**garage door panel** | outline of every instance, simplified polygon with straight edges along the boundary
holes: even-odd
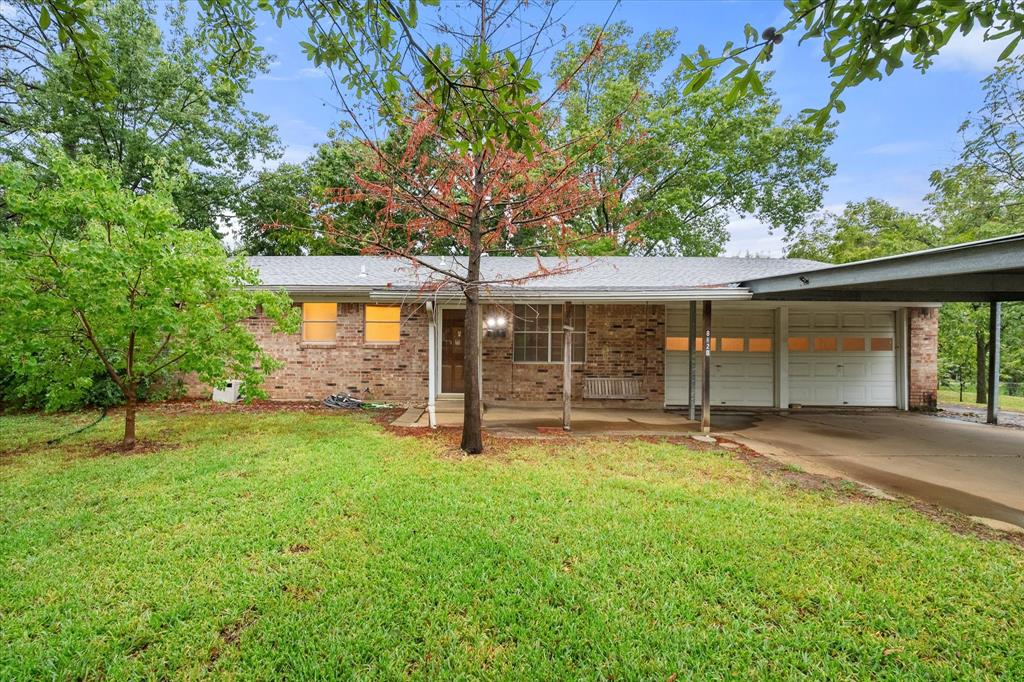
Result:
[[[824,360],[814,362],[812,366],[812,375],[816,378],[834,378],[840,376],[840,369],[834,360]]]
[[[832,314],[828,313],[790,314],[791,322],[794,318],[805,325],[797,330],[790,324],[790,336],[801,335],[815,339],[837,337],[841,341],[836,350],[789,351],[789,392],[791,402],[812,405],[896,406],[896,363],[893,339],[895,335],[895,314],[891,312],[873,311],[852,311]],[[890,343],[872,344],[867,342],[875,338],[888,339]]]
[[[712,351],[711,382],[711,404],[718,405],[771,406],[774,400],[774,356],[772,352],[750,351],[749,338],[769,339],[769,348],[774,348],[774,314],[773,310],[733,308],[716,313],[712,321],[712,334],[718,341],[718,346],[737,349]],[[688,401],[688,353],[684,351],[666,351],[665,385],[666,403],[670,405],[685,405]],[[688,336],[688,310],[670,308],[667,312],[666,326],[669,336]],[[699,356],[696,390],[699,397],[701,389],[700,367],[703,358]],[[728,339],[728,345],[724,345],[721,339]]]
[[[863,313],[847,313],[842,316],[842,326],[847,329],[861,329],[865,327],[867,323],[867,316]]]

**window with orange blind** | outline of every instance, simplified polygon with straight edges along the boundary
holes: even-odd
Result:
[[[337,302],[304,302],[302,306],[303,315],[302,336],[303,341],[321,343],[335,342],[337,330]]]
[[[397,306],[365,305],[365,342],[370,343],[398,343],[400,339],[400,324],[401,308]]]

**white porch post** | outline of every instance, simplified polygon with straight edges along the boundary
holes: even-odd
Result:
[[[695,421],[696,412],[696,330],[697,302],[694,300],[689,302],[688,362],[688,417],[690,421]]]
[[[775,408],[784,410],[788,409],[790,401],[789,396],[789,375],[788,338],[788,307],[782,306],[776,309],[775,322],[775,347],[774,396]]]
[[[711,380],[710,376],[711,370],[712,321],[712,302],[708,300],[703,300],[703,335],[704,339],[703,356],[702,391],[702,408],[701,429],[703,433],[709,433],[711,429],[711,409],[710,405],[711,397]]]
[[[909,410],[909,359],[910,345],[908,341],[908,317],[907,308],[901,306],[896,313],[896,341],[897,383],[897,410]]]
[[[428,320],[428,423],[431,428],[436,428],[436,414],[435,410],[436,394],[436,345],[435,312],[433,302],[427,301],[426,308]]]
[[[566,432],[571,430],[571,407],[572,385],[572,337],[573,327],[572,323],[573,307],[572,302],[564,302],[562,314],[563,332],[563,375],[562,379],[563,389],[563,428]]]

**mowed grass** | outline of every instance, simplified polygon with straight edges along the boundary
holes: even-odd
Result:
[[[668,443],[589,441],[568,445],[507,445],[479,458],[458,457],[444,439],[397,437],[360,415],[286,412],[169,415],[145,411],[139,433],[166,446],[140,454],[95,456],[95,441],[114,441],[120,424],[115,418],[54,448],[44,440],[89,420],[91,415],[0,417],[0,545],[0,679],[236,679],[428,678],[583,679],[848,678],[1024,678],[1024,557],[1017,546],[955,535],[899,503],[867,502],[835,492],[814,492],[760,473],[731,454],[688,451]]]
[[[971,406],[974,407],[985,408],[985,404],[974,402],[974,389],[964,391],[964,400],[960,401],[960,393],[958,388],[940,388],[938,391],[938,401],[941,403],[948,403]],[[999,399],[999,407],[1004,410],[1011,411],[1024,412],[1024,396],[1017,396],[1001,395]]]

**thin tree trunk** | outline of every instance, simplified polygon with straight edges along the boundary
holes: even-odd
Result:
[[[124,435],[122,443],[122,449],[126,451],[131,450],[136,446],[136,420],[137,402],[135,390],[136,389],[132,388],[126,392],[125,419],[125,426]]]
[[[472,244],[470,248],[468,269],[469,283],[465,290],[466,305],[464,321],[464,416],[461,449],[468,454],[478,454],[483,451],[482,434],[482,418],[479,381],[480,376],[481,322],[478,284],[480,275],[480,244]]]
[[[480,309],[479,290],[482,244],[482,230],[480,208],[484,186],[484,157],[476,164],[476,176],[474,180],[475,200],[474,213],[469,224],[469,249],[465,292],[466,306],[464,320],[464,413],[461,449],[468,454],[478,454],[483,452],[482,434],[481,375],[481,335],[482,326]]]
[[[981,331],[976,331],[976,360],[977,364],[976,377],[976,402],[984,405],[987,401],[987,345],[985,336]]]

